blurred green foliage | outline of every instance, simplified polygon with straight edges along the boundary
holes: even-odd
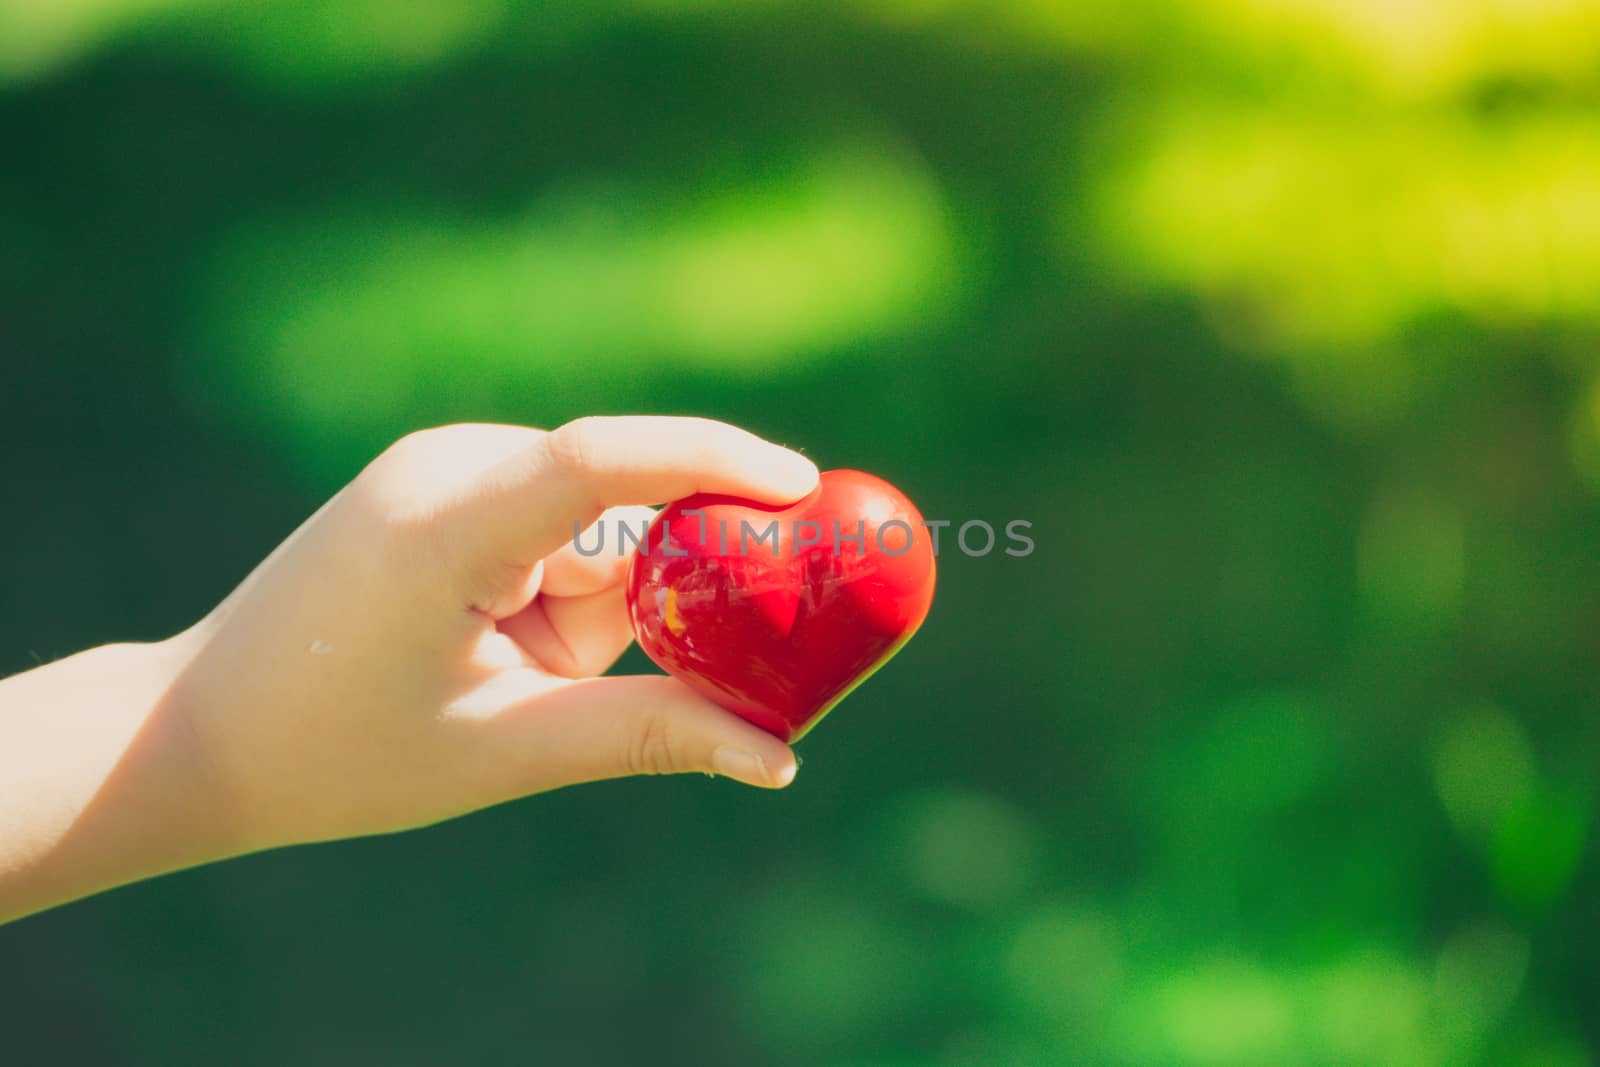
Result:
[[[7,492],[0,669],[15,670],[99,641],[160,637],[192,622],[384,442],[416,426],[469,418],[551,425],[586,412],[667,411],[722,417],[902,485],[930,516],[1034,522],[1034,556],[944,559],[938,603],[921,636],[810,740],[797,786],[769,797],[703,779],[614,783],[538,798],[412,834],[262,855],[125,889],[0,929],[0,1059],[32,1063],[459,1063],[963,1065],[1099,1064],[1578,1065],[1600,1063],[1600,872],[1593,843],[1600,706],[1600,8],[1574,0],[1130,0],[1124,3],[946,0],[496,0],[0,0],[0,383]]]

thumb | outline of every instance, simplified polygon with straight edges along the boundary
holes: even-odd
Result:
[[[494,717],[513,734],[512,751],[530,753],[529,769],[537,779],[534,790],[626,776],[699,772],[721,775],[759,788],[783,788],[793,780],[798,766],[793,751],[774,736],[702,698],[677,679],[656,675],[593,678],[563,683],[502,710]]]

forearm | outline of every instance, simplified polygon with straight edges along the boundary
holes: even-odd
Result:
[[[228,855],[234,850],[228,808],[183,713],[180,681],[185,657],[181,641],[144,645],[109,645],[0,681],[0,922],[111,887]]]

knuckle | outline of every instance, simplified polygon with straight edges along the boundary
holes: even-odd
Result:
[[[435,426],[408,432],[391,443],[377,459],[376,465],[391,466],[401,466],[411,464],[428,456],[453,430],[453,426]]]
[[[451,511],[452,498],[437,487],[438,459],[447,443],[453,427],[443,426],[410,432],[396,440],[365,469],[348,488],[349,505],[361,521],[367,543],[385,546],[408,565],[420,567],[434,566],[451,554],[446,523]]]
[[[545,441],[549,455],[557,467],[577,473],[587,472],[591,467],[597,441],[601,431],[601,424],[595,416],[585,416],[564,424],[549,433]]]
[[[427,457],[435,443],[434,431],[417,431],[396,440],[365,468],[351,485],[352,495],[371,516],[388,524],[402,526],[408,525],[418,517],[416,512],[430,510],[419,506],[428,496],[420,490],[426,486],[422,475],[427,469]]]
[[[450,427],[438,427],[411,432],[395,440],[355,478],[354,487],[365,503],[380,512],[402,514],[414,508],[419,498],[427,495],[438,456]]]
[[[686,428],[704,434],[719,435],[737,431],[736,427],[729,423],[719,420],[701,416],[688,416],[683,419]]]
[[[630,747],[628,769],[632,775],[660,775],[673,773],[677,768],[670,731],[663,717],[658,713],[652,712],[647,714]]]
[[[683,430],[685,438],[696,446],[695,450],[702,454],[724,454],[736,448],[749,439],[746,433],[728,423],[706,418],[695,417],[687,421]]]

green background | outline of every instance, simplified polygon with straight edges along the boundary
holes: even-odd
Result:
[[[260,855],[123,889],[0,929],[0,1061],[21,1064],[577,1063],[598,1065],[1593,1064],[1600,1060],[1600,872],[1594,838],[1600,585],[1600,10],[1557,0],[1426,2],[916,0],[592,2],[0,0],[0,591],[0,672],[109,640],[158,639],[192,623],[383,444],[411,428],[468,418],[552,425],[583,413],[664,412],[715,416],[901,485],[930,518],[1032,521],[1038,549],[1028,558],[944,556],[934,611],[918,638],[806,741],[797,785],[769,795],[698,777],[581,787],[397,836]]]

